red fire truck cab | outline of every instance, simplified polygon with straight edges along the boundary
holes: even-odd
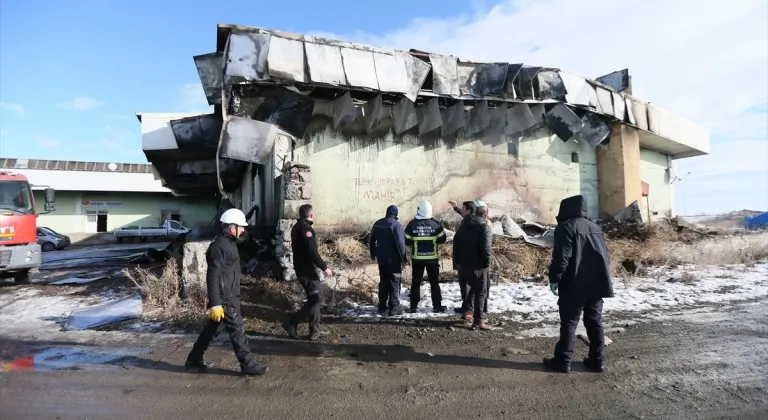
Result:
[[[17,283],[21,283],[36,280],[41,262],[41,247],[37,244],[36,229],[36,219],[38,215],[31,186],[27,178],[23,175],[0,171],[0,278],[13,277]],[[55,193],[53,189],[45,188],[45,212],[55,211]]]

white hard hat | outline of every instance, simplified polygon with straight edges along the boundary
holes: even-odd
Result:
[[[481,207],[487,207],[487,206],[485,202],[480,200],[477,200],[474,202],[476,207],[480,208]]]
[[[426,200],[421,200],[418,205],[417,211],[417,215],[426,218],[431,218],[432,216],[432,206],[430,202]]]
[[[234,208],[225,211],[221,216],[220,221],[224,224],[230,224],[239,226],[244,227],[248,226],[244,213],[238,209]]]

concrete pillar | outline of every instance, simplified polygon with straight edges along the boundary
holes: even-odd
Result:
[[[642,198],[640,152],[639,134],[637,130],[620,122],[614,122],[609,144],[606,148],[598,147],[597,152],[598,183],[600,216],[613,216],[637,199],[639,204]]]

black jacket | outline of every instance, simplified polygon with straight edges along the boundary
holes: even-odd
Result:
[[[549,282],[554,283],[559,283],[559,295],[561,299],[582,299],[614,297],[609,265],[610,258],[604,233],[599,226],[587,217],[587,203],[583,196],[578,195],[562,200],[557,218],[558,224],[554,234],[554,248],[551,263],[549,269]]]
[[[209,247],[206,253],[207,270],[206,278],[208,297],[208,308],[229,303],[231,304],[239,301],[241,268],[239,255],[236,240],[232,236],[227,233],[219,233]]]
[[[373,226],[370,237],[369,247],[371,258],[375,258],[380,265],[396,267],[406,262],[407,252],[404,235],[403,227],[394,216],[388,216],[377,221]]]
[[[321,257],[318,251],[316,234],[312,226],[313,222],[305,219],[299,219],[292,229],[291,234],[292,247],[294,268],[298,276],[308,278],[314,280],[320,280],[315,267],[319,268],[323,271],[327,269],[327,265]]]
[[[461,269],[476,270],[489,268],[491,263],[492,255],[492,244],[493,236],[491,228],[483,218],[473,215],[467,217],[457,230],[453,240],[453,261],[455,269]]]
[[[415,219],[409,222],[405,229],[404,236],[407,245],[413,247],[412,258],[413,261],[432,263],[438,262],[439,258],[439,252],[438,245],[446,242],[446,234],[441,224],[433,218],[428,219]]]

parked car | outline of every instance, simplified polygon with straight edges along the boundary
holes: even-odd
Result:
[[[71,239],[67,236],[59,233],[47,227],[37,227],[37,242],[41,247],[42,251],[47,252],[55,250],[62,250],[71,244]]]
[[[175,237],[179,235],[188,233],[190,229],[183,226],[180,222],[173,220],[166,220],[162,226],[145,227],[133,226],[127,226],[115,229],[113,233],[119,243],[132,240],[136,242],[143,242],[150,238],[169,237]]]

